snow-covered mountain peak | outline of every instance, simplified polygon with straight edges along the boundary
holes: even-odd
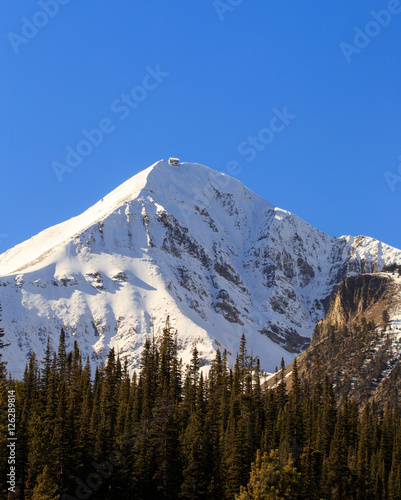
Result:
[[[160,160],[153,165],[133,176],[115,189],[86,211],[79,215],[47,229],[0,255],[0,275],[16,274],[20,272],[38,268],[44,259],[53,254],[58,258],[57,247],[61,244],[66,243],[86,229],[110,216],[122,207],[136,200],[154,205],[159,213],[164,211],[171,212],[190,225],[192,217],[194,204],[198,203],[204,207],[212,205],[214,198],[225,195],[244,203],[254,200],[254,211],[260,210],[261,206],[274,209],[274,207],[252,192],[236,179],[199,164],[191,163],[182,163],[177,167],[171,166],[166,160]]]
[[[4,325],[12,345],[7,348],[10,369],[18,374],[32,349],[41,358],[49,335],[54,345],[63,326],[70,344],[76,338],[81,348],[95,363],[106,356],[109,347],[114,346],[133,368],[137,365],[144,339],[152,330],[158,331],[168,315],[178,331],[180,348],[184,361],[189,359],[194,343],[207,365],[217,347],[226,348],[231,362],[237,351],[241,334],[245,332],[253,352],[260,355],[262,368],[272,372],[283,356],[287,363],[308,344],[315,322],[322,318],[335,287],[347,276],[377,269],[393,262],[401,263],[401,252],[370,238],[330,237],[291,213],[276,207],[251,191],[236,179],[196,163],[181,163],[177,168],[162,160],[128,180],[82,214],[46,230],[0,255],[0,302],[3,306]]]

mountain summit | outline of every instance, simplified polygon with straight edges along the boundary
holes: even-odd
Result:
[[[216,348],[227,349],[230,361],[235,356],[242,332],[246,333],[249,349],[260,356],[262,369],[272,372],[283,356],[287,364],[308,344],[315,324],[326,312],[330,299],[338,284],[348,276],[376,270],[393,263],[401,264],[401,251],[368,237],[330,237],[289,212],[275,207],[245,187],[240,181],[199,164],[185,163],[174,166],[162,160],[131,178],[82,214],[46,230],[0,255],[0,302],[3,307],[3,321],[9,346],[3,351],[9,370],[19,377],[31,351],[42,358],[48,338],[55,347],[60,330],[63,326],[70,346],[76,338],[80,348],[94,363],[104,359],[110,347],[114,347],[133,369],[138,364],[145,336],[157,335],[168,316],[173,327],[178,330],[178,344],[184,363],[188,360],[195,343],[206,365],[213,358]]]

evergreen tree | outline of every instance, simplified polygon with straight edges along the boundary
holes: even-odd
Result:
[[[371,405],[367,402],[364,407],[360,421],[358,434],[359,436],[356,454],[356,464],[355,469],[357,477],[357,494],[358,500],[368,500],[373,494],[372,488],[373,488],[372,482],[370,476],[370,463],[375,444],[374,440],[375,430],[373,425],[374,417],[371,413]]]
[[[181,485],[180,497],[189,500],[194,500],[209,499],[209,484],[211,480],[211,475],[209,442],[205,433],[204,422],[204,410],[200,407],[192,414],[183,439],[183,452],[185,456],[185,464],[183,470],[183,481]]]
[[[291,379],[285,381],[283,361],[274,389],[261,388],[259,360],[247,353],[245,335],[242,339],[233,371],[228,369],[226,353],[217,351],[207,378],[203,377],[199,352],[195,345],[183,379],[182,361],[178,360],[176,335],[167,321],[160,343],[146,340],[142,354],[140,369],[130,380],[127,362],[122,363],[111,349],[106,364],[97,368],[92,382],[89,358],[84,368],[77,344],[67,354],[62,334],[56,355],[47,343],[42,372],[33,353],[21,380],[6,379],[5,371],[0,372],[0,446],[5,447],[7,418],[6,408],[7,390],[15,390],[18,443],[17,465],[19,497],[51,499],[74,494],[77,486],[76,478],[87,478],[96,471],[103,476],[102,486],[85,493],[95,500],[155,500],[167,498],[222,500],[258,498],[289,498],[300,500],[368,500],[372,499],[393,500],[401,498],[401,415],[396,403],[379,412],[374,400],[366,404],[359,415],[357,403],[346,396],[340,401],[336,401],[332,384],[317,361],[311,384],[301,383],[296,359],[293,364]],[[108,456],[117,449],[125,459],[109,473]],[[4,479],[7,470],[6,455],[0,453],[0,472]],[[0,498],[8,493],[5,480],[0,483]]]
[[[236,500],[292,500],[296,499],[301,487],[301,476],[294,466],[291,455],[284,462],[280,457],[278,450],[271,451],[269,455],[266,452],[262,457],[258,450],[255,462],[253,463],[249,482],[246,488],[242,487],[239,495],[236,495]]]
[[[338,415],[335,427],[333,438],[330,447],[330,451],[324,471],[325,481],[325,489],[328,496],[334,500],[346,498],[353,493],[354,483],[354,478],[348,466],[349,449],[347,443],[348,438],[347,433],[347,417],[346,410],[341,409]]]
[[[285,365],[284,360],[282,357],[281,362],[279,376],[279,380],[278,382],[276,392],[277,390],[277,400],[279,408],[279,409],[283,410],[287,401],[287,395],[285,379]]]
[[[66,373],[66,359],[67,361],[66,348],[65,335],[64,328],[61,328],[59,339],[59,343],[57,357],[57,367],[59,375],[61,379],[65,379]]]
[[[170,379],[172,372],[173,364],[173,360],[176,355],[176,345],[174,337],[174,332],[170,322],[169,316],[167,316],[164,328],[163,329],[161,342],[160,349],[160,379],[161,383],[159,387],[161,393],[164,391],[164,387],[169,387],[170,383]]]
[[[289,444],[292,455],[296,460],[299,458],[303,448],[303,426],[302,403],[302,396],[297,364],[297,359],[295,358],[293,362],[291,381],[291,388],[288,401],[288,408],[286,428],[286,439]]]
[[[178,498],[181,481],[181,477],[182,471],[176,408],[171,403],[168,389],[159,397],[154,411],[153,426],[151,433],[155,456],[155,472],[153,478],[162,498],[170,499],[174,499]]]
[[[121,373],[118,374],[114,348],[112,348],[109,353],[103,375],[99,397],[99,425],[97,431],[97,437],[95,447],[96,458],[100,459],[104,456],[108,455],[113,449],[114,433],[117,416],[117,399],[116,401],[117,390],[121,381]]]
[[[332,384],[326,375],[324,382],[324,386],[320,399],[320,405],[318,408],[319,415],[316,419],[317,423],[317,448],[326,456],[329,454],[331,442],[333,437],[336,423],[337,411],[335,397]]]
[[[323,457],[322,453],[311,448],[310,443],[308,443],[301,457],[302,487],[302,497],[309,500],[318,500],[321,498],[320,489],[320,485],[322,473]]]
[[[51,474],[49,469],[47,465],[45,465],[42,473],[38,475],[36,487],[34,487],[31,499],[34,500],[55,500],[59,498],[58,492],[58,488],[57,484]]]

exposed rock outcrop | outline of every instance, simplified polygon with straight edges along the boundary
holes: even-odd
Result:
[[[297,358],[298,365],[301,378],[313,384],[320,372],[326,374],[333,380],[335,392],[339,398],[344,394],[354,398],[361,405],[368,399],[374,399],[380,409],[389,401],[394,405],[396,397],[401,404],[401,279],[392,274],[366,274],[350,277],[340,283],[336,295],[332,298],[328,314],[315,326],[311,346]],[[291,363],[286,370],[291,371]]]

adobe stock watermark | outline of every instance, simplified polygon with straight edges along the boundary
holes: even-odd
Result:
[[[241,141],[237,148],[237,153],[241,156],[245,156],[244,160],[248,163],[254,161],[258,154],[265,150],[273,141],[276,136],[284,131],[297,116],[297,115],[288,112],[287,106],[284,106],[281,111],[275,108],[272,111],[273,116],[269,118],[268,126],[261,128],[256,135],[249,135],[245,140]],[[230,182],[230,176],[237,177],[242,173],[243,169],[240,161],[232,159],[226,163],[223,174],[229,174],[229,176],[219,176],[218,181],[218,187],[223,190]],[[199,203],[204,207],[209,207],[211,202],[202,192],[199,188],[195,188],[193,192],[193,203]],[[180,210],[186,222],[190,225],[190,218],[192,211],[189,207],[181,206]]]
[[[75,497],[65,493],[61,495],[61,500],[83,500],[87,499],[92,495],[94,491],[99,489],[102,485],[104,480],[107,480],[112,475],[114,468],[124,464],[124,460],[120,452],[114,451],[108,456],[108,460],[99,464],[94,461],[91,464],[94,470],[87,475],[85,481],[76,477],[74,481],[78,484],[75,490]]]
[[[14,493],[16,492],[16,473],[16,448],[17,444],[16,443],[17,439],[16,432],[16,407],[15,390],[8,390],[8,412],[7,419],[8,423],[7,440],[7,451],[8,449],[7,463],[9,467],[9,471],[7,474],[7,483],[8,491]]]
[[[273,110],[273,117],[270,118],[268,127],[261,128],[256,135],[251,135],[245,140],[240,143],[237,148],[237,153],[246,158],[244,158],[247,163],[251,163],[257,157],[259,153],[265,150],[273,141],[277,134],[279,134],[284,131],[291,122],[296,118],[295,114],[288,113],[286,105],[281,111],[275,108]],[[243,169],[239,161],[231,160],[226,165],[225,171],[232,176],[237,176],[241,173]]]
[[[242,5],[243,0],[214,0],[213,2],[213,6],[215,10],[216,13],[221,21],[224,21],[226,13],[228,12],[230,13],[234,11],[236,7],[238,7],[241,3]]]
[[[82,138],[73,148],[70,144],[66,146],[66,155],[63,163],[58,161],[52,162],[51,166],[59,182],[63,182],[63,177],[66,173],[70,173],[81,164],[84,158],[89,156],[92,152],[102,144],[106,136],[114,132],[117,126],[115,122],[112,118],[105,117],[100,120],[95,128],[89,129],[85,129],[81,130]],[[161,70],[158,64],[155,69],[149,66],[145,67],[146,73],[142,80],[141,85],[134,86],[129,93],[123,93],[110,104],[110,112],[121,121],[126,120],[135,109],[148,97],[149,93],[155,90],[170,74]]]
[[[55,17],[60,12],[60,6],[68,4],[71,0],[39,0],[38,4],[39,8],[30,19],[24,16],[21,20],[22,21],[21,34],[13,32],[8,32],[7,37],[15,53],[18,54],[20,50],[20,46],[28,44],[30,40],[37,36],[40,30],[47,26],[50,19]]]
[[[400,0],[390,0],[387,5],[387,9],[379,10],[380,11],[371,10],[370,13],[373,19],[366,23],[363,29],[358,26],[354,27],[355,36],[354,34],[353,44],[342,41],[339,46],[348,64],[352,61],[352,56],[360,54],[371,42],[373,38],[377,37],[382,31],[385,28],[389,25],[395,15],[401,14],[401,4]]]
[[[396,189],[397,188],[395,186],[399,183],[401,183],[401,155],[397,158],[400,162],[398,166],[398,176],[397,174],[390,171],[386,171],[384,174],[385,179],[389,187],[391,192],[394,193]]]

